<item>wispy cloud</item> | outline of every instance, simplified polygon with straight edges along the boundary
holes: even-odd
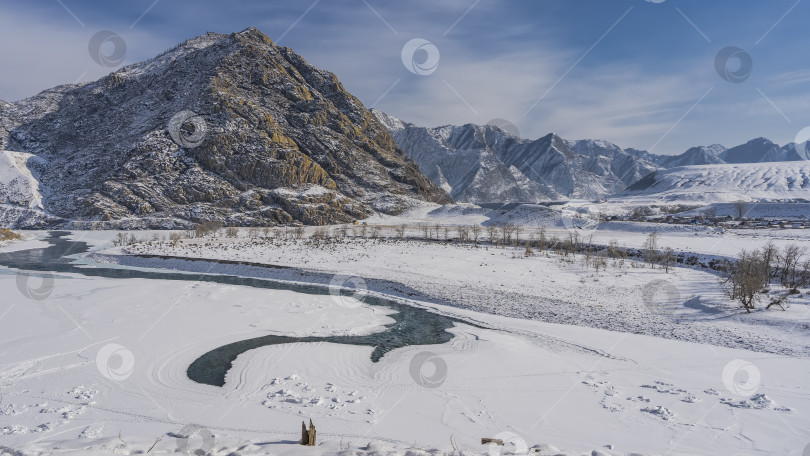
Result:
[[[710,143],[738,144],[754,136],[767,136],[778,142],[791,141],[810,106],[810,66],[801,59],[810,43],[803,19],[810,10],[810,3],[781,0],[740,8],[735,1],[700,2],[679,11],[672,2],[581,0],[545,0],[541,2],[502,2],[491,0],[313,2],[245,0],[226,7],[209,0],[142,1],[111,3],[102,8],[88,0],[65,1],[73,16],[56,2],[2,3],[4,12],[0,19],[0,55],[5,70],[0,82],[0,98],[10,102],[59,84],[93,80],[112,71],[95,63],[87,52],[88,39],[102,28],[119,33],[128,42],[126,64],[152,57],[182,40],[209,31],[230,33],[254,24],[274,40],[280,38],[314,65],[335,72],[346,87],[364,102],[419,125],[483,123],[497,117],[512,120],[526,137],[538,137],[552,131],[569,138],[602,138],[626,147],[648,148],[672,128],[655,150],[661,153],[678,153],[690,146]],[[715,74],[714,57],[721,47],[733,44],[749,50],[754,60],[754,73],[744,84],[730,84]],[[410,74],[399,59],[403,44],[415,36],[431,41],[442,52],[437,71],[428,77]],[[632,5],[632,11],[588,53],[584,52]],[[547,90],[548,94],[524,118],[523,113]],[[715,87],[693,110],[689,109],[710,87]],[[769,29],[767,40],[754,44]]]

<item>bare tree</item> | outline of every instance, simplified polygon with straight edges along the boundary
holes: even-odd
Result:
[[[661,265],[665,270],[667,274],[673,266],[674,267],[676,260],[675,254],[674,250],[670,247],[666,247],[663,251],[661,255],[660,260]]]
[[[487,232],[490,244],[491,243],[496,243],[497,241],[497,227],[494,225],[488,225],[487,228]]]
[[[733,210],[737,220],[742,220],[747,214],[748,207],[748,203],[742,200],[738,200],[733,203]]]
[[[658,246],[659,234],[655,231],[651,231],[648,235],[644,243],[643,248],[643,257],[645,261],[652,265],[658,262],[659,257]]]
[[[763,281],[767,284],[770,280],[774,263],[777,259],[778,253],[778,249],[772,240],[769,240],[763,247],[761,251],[762,253],[762,264],[763,268],[762,272],[763,276]]]
[[[469,241],[469,228],[466,226],[458,226],[456,229],[457,235],[459,239],[460,242],[465,243]]]
[[[405,225],[400,225],[396,227],[395,226],[395,231],[398,238],[400,239],[404,239],[405,235],[406,228]]]
[[[506,224],[501,226],[501,233],[502,241],[505,246],[511,243],[515,227],[510,224]]]
[[[470,228],[471,234],[472,232],[472,237],[475,244],[477,247],[479,236],[480,238],[481,230],[481,226],[477,224],[473,224]]]
[[[234,238],[238,237],[239,233],[239,229],[236,227],[230,226],[232,227],[227,227],[225,233],[226,237],[230,238]]]
[[[714,206],[710,206],[703,210],[703,216],[708,220],[714,223],[717,219],[717,208]]]
[[[749,313],[754,309],[761,296],[760,292],[766,285],[762,279],[762,254],[759,250],[750,251],[742,250],[737,260],[733,262],[727,261],[724,266],[724,272],[722,282],[725,286],[727,295],[732,299],[739,301],[743,308]]]
[[[548,240],[546,236],[546,232],[544,227],[542,227],[538,230],[537,235],[537,244],[538,248],[542,250],[547,248],[549,244]]]
[[[801,271],[800,269],[801,259],[806,251],[793,243],[783,248],[779,255],[779,260],[781,272],[780,281],[782,285],[789,288],[796,289],[800,285]]]

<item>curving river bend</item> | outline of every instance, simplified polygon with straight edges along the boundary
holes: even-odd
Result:
[[[264,346],[295,343],[308,343],[325,342],[374,347],[371,357],[371,362],[378,362],[388,351],[411,345],[443,344],[450,341],[454,336],[446,330],[461,321],[392,300],[369,295],[364,299],[364,303],[374,306],[383,306],[397,311],[389,316],[395,321],[380,332],[359,336],[348,336],[300,337],[269,335],[231,343],[204,353],[189,366],[187,374],[190,379],[198,383],[216,386],[224,386],[225,377],[233,362],[241,353]],[[157,280],[200,281],[277,290],[287,290],[305,294],[320,295],[329,294],[329,288],[319,285],[309,285],[231,275],[149,271],[120,268],[80,267],[77,256],[89,250],[88,243],[66,239],[72,233],[65,231],[51,231],[45,239],[49,247],[0,253],[0,266],[23,270],[82,274],[88,276],[122,279],[132,278]]]

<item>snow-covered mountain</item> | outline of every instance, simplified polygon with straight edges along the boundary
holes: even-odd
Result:
[[[638,201],[649,199],[657,201],[681,201],[705,203],[740,201],[810,201],[810,161],[794,161],[780,163],[727,164],[679,167],[654,172],[627,188],[627,190],[615,196],[616,199],[631,199]]]
[[[551,134],[536,140],[529,140],[517,137],[493,125],[444,126],[435,128],[419,127],[376,110],[371,111],[387,126],[397,144],[417,163],[424,174],[447,191],[456,201],[478,203],[538,202],[554,199],[596,199],[620,193],[654,171],[684,166],[807,160],[810,143],[779,146],[764,138],[755,139],[743,145],[728,149],[719,144],[694,147],[676,156],[658,155],[635,149],[623,149],[607,141],[595,140],[568,141]],[[705,168],[707,173],[721,168]]]
[[[424,174],[447,191],[456,201],[478,203],[537,202],[565,198],[597,198],[618,192],[659,167],[653,163],[625,151],[613,144],[603,141],[566,141],[553,133],[533,141],[516,137],[493,125],[480,125],[446,126],[435,128],[418,127],[374,109],[375,114],[389,129],[396,142],[417,163]]]
[[[2,224],[23,227],[66,225],[76,221],[96,222],[106,227],[183,227],[202,220],[221,220],[229,224],[261,226],[298,221],[309,224],[345,222],[377,212],[398,213],[418,199],[441,203],[450,202],[448,195],[420,173],[415,163],[397,147],[386,128],[357,99],[346,91],[334,74],[315,68],[288,48],[277,46],[256,28],[228,35],[209,33],[187,41],[153,59],[128,66],[92,83],[60,86],[15,103],[0,103],[0,150],[8,150],[0,158],[0,197]]]
[[[700,146],[691,148],[682,154],[674,156],[667,157],[663,160],[657,162],[665,168],[671,168],[681,166],[716,164],[721,164],[725,162],[720,157],[726,150],[726,148],[718,144],[710,146]]]

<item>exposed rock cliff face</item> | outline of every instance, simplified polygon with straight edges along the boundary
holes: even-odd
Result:
[[[417,199],[441,203],[452,202],[448,195],[424,176],[412,160],[399,149],[385,127],[331,73],[314,68],[288,48],[279,47],[254,27],[232,35],[207,34],[185,42],[154,59],[125,67],[95,82],[57,87],[18,103],[0,103],[0,149],[33,154],[26,165],[39,184],[43,208],[41,212],[9,203],[8,195],[0,195],[5,204],[4,222],[21,227],[67,225],[86,220],[105,227],[179,227],[203,220],[223,220],[226,224],[261,226],[298,221],[307,224],[337,223],[365,217],[374,211],[397,213]],[[197,115],[176,125],[174,139],[169,130],[170,119],[184,110]]]

